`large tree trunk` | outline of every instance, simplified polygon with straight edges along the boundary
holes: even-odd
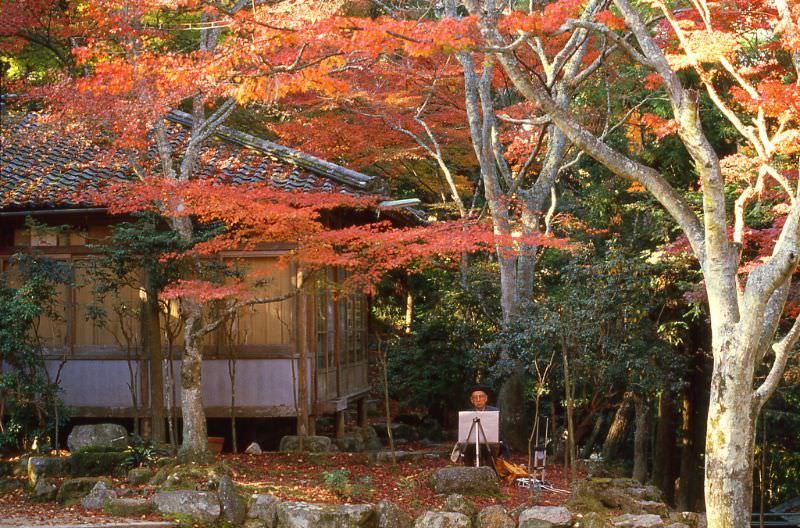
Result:
[[[195,336],[201,321],[201,306],[192,299],[184,298],[181,302],[181,310],[184,321],[184,348],[181,367],[181,402],[183,429],[183,439],[179,454],[179,460],[186,462],[206,462],[214,458],[208,447],[207,427],[202,395],[202,360],[201,341]]]
[[[634,444],[634,464],[632,478],[642,483],[646,481],[648,473],[648,467],[651,423],[651,406],[649,401],[644,397],[637,395],[635,398],[635,421]]]
[[[715,354],[716,359],[712,377],[706,438],[705,469],[705,498],[709,527],[743,527],[749,525],[753,490],[752,484],[755,430],[757,417],[753,404],[753,364],[749,361],[743,361],[734,341],[730,346],[733,350],[725,350]]]
[[[626,392],[615,414],[603,445],[602,454],[604,460],[614,460],[618,455],[621,447],[626,437],[631,420],[634,408],[634,396],[632,392]]]

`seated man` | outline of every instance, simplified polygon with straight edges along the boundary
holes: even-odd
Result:
[[[479,384],[471,386],[468,390],[472,407],[471,411],[499,411],[499,409],[488,404],[490,394],[492,393],[491,388],[486,385]],[[502,456],[507,456],[507,451],[501,440],[500,444],[496,444],[490,445],[491,453],[485,444],[480,446],[480,459],[481,465],[493,465],[493,457]],[[474,446],[464,445],[460,445],[464,465],[469,466],[474,466],[476,455]]]

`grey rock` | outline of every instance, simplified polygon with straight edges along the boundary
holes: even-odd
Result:
[[[10,479],[0,478],[0,495],[13,491],[23,487],[23,483],[19,480],[15,479]]]
[[[84,497],[81,501],[81,506],[86,509],[102,509],[108,501],[114,498],[117,498],[117,492],[104,481],[98,481],[92,489],[89,494]]]
[[[281,500],[274,496],[266,494],[254,494],[249,508],[247,512],[247,519],[260,521],[259,526],[262,528],[275,528],[277,525],[277,508]]]
[[[666,526],[666,528],[689,528],[689,526],[685,524],[681,523],[674,523]]]
[[[667,517],[669,513],[668,508],[665,503],[654,501],[644,500],[638,502],[638,506],[641,513],[646,513],[658,515],[663,517]]]
[[[655,486],[647,485],[648,486],[627,488],[625,492],[629,495],[638,499],[648,501],[663,502],[663,496],[660,489]]]
[[[356,453],[363,452],[365,448],[363,440],[360,435],[354,432],[350,432],[343,435],[342,437],[335,440],[336,445],[341,452],[352,452]]]
[[[13,467],[12,470],[13,476],[18,477],[28,477],[29,459],[30,457],[26,456],[22,456],[18,461]]]
[[[347,505],[313,504],[302,502],[281,502],[278,507],[278,528],[373,528],[377,526],[377,513],[372,505]]]
[[[448,512],[435,512],[429,511],[424,513],[415,520],[414,528],[472,528],[472,523],[469,517],[460,513]]]
[[[571,512],[566,508],[558,506],[536,506],[522,511],[519,517],[519,528],[559,528],[571,526],[572,516]]]
[[[127,430],[122,425],[107,423],[105,424],[79,425],[74,427],[70,433],[67,440],[68,449],[71,451],[77,451],[89,447],[124,448],[128,446],[128,435]]]
[[[606,521],[606,517],[601,515],[596,512],[588,512],[582,516],[575,526],[581,528],[604,528],[607,526]]]
[[[693,512],[670,512],[669,517],[672,522],[678,524],[685,524],[691,528],[695,528],[699,526],[700,522],[700,514]]]
[[[127,478],[128,482],[133,485],[138,485],[147,483],[151,479],[153,475],[152,471],[148,468],[142,467],[134,468],[128,471]]]
[[[238,525],[243,523],[246,517],[246,503],[243,497],[239,493],[234,483],[229,475],[225,475],[219,480],[218,491],[219,500],[222,507],[222,514],[224,519],[231,524]]]
[[[58,491],[56,499],[60,504],[67,504],[81,499],[89,494],[95,486],[102,479],[94,477],[82,477],[65,480],[61,485]],[[110,488],[112,486],[106,485]]]
[[[612,525],[616,528],[662,528],[664,524],[660,516],[652,514],[626,514],[612,519]]]
[[[444,504],[442,510],[446,512],[450,512],[461,513],[472,519],[477,515],[477,510],[474,504],[461,494],[450,494],[446,499]]]
[[[262,450],[260,446],[257,442],[253,442],[245,449],[244,453],[246,454],[257,455],[262,454]]]
[[[33,500],[40,501],[50,501],[55,500],[59,488],[54,484],[48,481],[47,478],[40,478],[34,487],[32,493]]]
[[[171,491],[161,491],[156,493],[153,498],[156,509],[161,513],[186,515],[199,522],[211,522],[218,519],[222,511],[219,499],[216,493],[205,491],[183,490],[173,490]]]
[[[295,435],[290,435],[281,438],[279,450],[285,452],[301,451],[308,452],[331,452],[332,442],[329,437],[321,436],[307,436],[303,438]],[[301,438],[303,447],[301,450]]]
[[[499,486],[497,477],[494,471],[488,467],[445,467],[437,470],[430,478],[430,486],[435,493],[489,494],[499,493]]]
[[[413,523],[413,519],[395,504],[389,501],[382,500],[378,503],[376,507],[378,518],[378,528],[411,528]]]
[[[152,500],[140,498],[112,498],[107,501],[104,509],[112,515],[123,517],[136,517],[147,514],[152,512],[154,507]]]
[[[70,468],[70,463],[68,458],[62,457],[30,457],[27,461],[27,473],[28,479],[31,485],[35,486],[39,478],[43,477],[58,476],[65,476],[69,474]]]
[[[475,524],[475,528],[515,528],[516,524],[503,506],[499,505],[493,505],[487,507],[479,512]]]

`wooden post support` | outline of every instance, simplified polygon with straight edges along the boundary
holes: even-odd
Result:
[[[359,427],[365,427],[367,424],[367,412],[366,397],[362,397],[357,402],[357,422]]]
[[[335,412],[335,438],[343,438],[345,431],[345,410]]]

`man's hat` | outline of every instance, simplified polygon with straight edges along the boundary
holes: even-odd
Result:
[[[493,391],[491,387],[487,385],[483,384],[474,384],[467,389],[467,394],[470,395],[476,391],[481,391],[487,394],[487,396],[492,397],[493,395]]]

